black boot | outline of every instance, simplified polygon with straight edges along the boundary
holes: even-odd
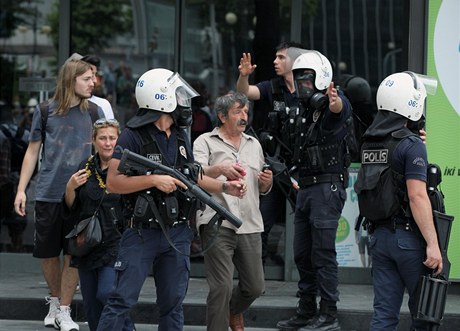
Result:
[[[276,326],[280,330],[297,330],[303,326],[307,325],[312,318],[316,315],[317,311],[316,296],[310,296],[308,297],[300,299],[296,310],[296,314],[288,320],[279,321]]]
[[[341,331],[340,326],[337,317],[337,309],[336,302],[320,300],[320,309],[317,315],[309,321],[309,323],[304,327],[299,329],[299,331]]]

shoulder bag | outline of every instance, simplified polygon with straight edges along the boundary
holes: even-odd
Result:
[[[88,254],[98,245],[102,242],[102,231],[98,214],[103,199],[105,195],[105,189],[99,204],[94,213],[91,217],[85,219],[78,222],[69,234],[64,237],[68,239],[68,253],[73,256],[80,257],[84,256]]]

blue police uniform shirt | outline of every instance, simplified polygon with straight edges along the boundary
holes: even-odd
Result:
[[[266,100],[272,105],[274,103],[272,91],[271,80],[266,80],[268,81],[263,81],[255,85],[259,88],[259,90],[261,99]],[[280,86],[283,96],[285,102],[287,107],[298,107],[298,100],[296,92],[291,93],[283,82]]]
[[[403,140],[397,147],[394,152],[393,158],[393,164],[395,171],[404,175],[405,179],[416,179],[426,182],[427,178],[426,176],[427,172],[427,154],[426,147],[422,140],[418,137],[412,136]]]
[[[175,164],[178,146],[177,143],[177,135],[180,134],[186,143],[187,153],[187,158],[193,163],[193,156],[190,144],[188,139],[185,135],[185,130],[176,130],[174,125],[171,128],[171,134],[168,138],[165,132],[160,130],[154,125],[151,126],[156,140],[161,151],[162,157],[166,158],[166,164],[170,166]],[[128,149],[132,152],[143,155],[142,141],[136,132],[129,128],[125,128],[119,137],[112,158],[121,159],[124,149]]]

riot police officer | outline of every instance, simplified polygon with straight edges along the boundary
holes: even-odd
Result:
[[[361,150],[362,164],[355,186],[361,214],[366,217],[371,235],[370,249],[372,258],[372,270],[374,293],[374,311],[370,330],[396,330],[405,289],[409,295],[409,308],[413,319],[417,314],[417,292],[421,276],[433,270],[436,276],[444,269],[433,220],[431,206],[427,193],[427,155],[426,148],[418,133],[423,126],[425,101],[430,79],[407,71],[393,74],[384,79],[378,88],[377,97],[378,112],[372,124],[363,136],[364,142]],[[426,323],[414,319],[410,330],[428,330]]]
[[[187,291],[190,268],[189,253],[193,235],[188,223],[190,217],[195,211],[189,199],[183,199],[184,191],[187,187],[183,182],[169,175],[158,173],[128,176],[118,170],[123,150],[128,149],[132,152],[140,154],[162,164],[182,171],[186,168],[190,170],[190,176],[210,192],[222,192],[241,197],[246,193],[246,186],[244,182],[227,183],[205,176],[198,176],[199,170],[194,172],[193,157],[189,141],[183,129],[191,125],[191,98],[197,96],[196,91],[177,73],[164,69],[153,69],[144,73],[137,82],[135,93],[139,108],[136,115],[126,124],[126,128],[119,137],[109,168],[107,179],[108,191],[123,194],[123,211],[125,218],[129,220],[121,240],[119,252],[115,265],[117,281],[104,309],[97,330],[113,331],[122,329],[123,323],[132,306],[137,302],[140,291],[147,276],[153,267],[159,313],[159,330],[183,330],[184,321],[182,303]]]
[[[351,108],[347,98],[335,88],[332,80],[333,72],[329,60],[318,51],[309,51],[298,56],[293,65],[293,73],[298,97],[300,101],[298,109],[288,114],[289,118],[284,127],[283,137],[294,152],[293,161],[299,169],[298,180],[300,188],[297,194],[294,237],[294,256],[300,278],[298,283],[300,298],[296,313],[291,319],[278,322],[277,327],[281,330],[334,330],[340,330],[336,303],[339,299],[338,284],[338,268],[336,257],[335,241],[338,224],[345,201],[348,171],[350,159],[346,144],[347,122],[351,117]],[[316,295],[320,295],[319,310],[317,308]]]

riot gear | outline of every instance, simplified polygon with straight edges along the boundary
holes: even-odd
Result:
[[[199,95],[180,75],[169,70],[168,69],[153,69],[148,71],[141,76],[137,82],[135,92],[136,98],[139,108],[149,109],[163,113],[170,113],[177,125],[182,128],[190,126],[192,122],[191,99]]]
[[[190,220],[190,218],[201,205],[196,199],[189,196],[187,191],[177,190],[172,193],[167,194],[157,189],[153,188],[140,193],[138,192],[122,196],[124,201],[128,220],[132,215],[134,221],[142,223],[147,223],[151,220],[155,220],[155,216],[148,200],[152,200],[158,208],[158,212],[164,220],[166,224],[171,226],[179,222],[185,222]],[[142,154],[150,159],[160,163],[169,164],[162,155],[160,148],[150,126],[143,126],[133,130],[139,138],[142,143]],[[187,154],[187,144],[185,136],[178,132],[177,137],[178,152],[175,159],[171,165],[192,180],[197,180],[201,168],[197,168],[194,164],[190,164]],[[141,175],[132,173],[131,175]]]
[[[342,75],[340,83],[340,87],[347,97],[352,105],[359,104],[359,105],[364,104],[371,104],[372,95],[371,88],[368,82],[363,78],[358,76],[348,75]]]
[[[315,78],[315,74],[311,72],[301,70],[297,70],[294,75],[294,82],[299,100],[301,101],[305,108],[315,110],[323,109],[326,105],[328,101],[327,97],[324,93],[316,91],[314,87]]]
[[[188,107],[185,107],[178,105],[176,109],[172,114],[175,123],[181,128],[186,128],[191,126],[193,118],[192,117],[192,109]]]
[[[396,113],[412,121],[417,121],[424,115],[425,107],[425,100],[428,92],[433,95],[436,90],[437,81],[435,79],[408,71],[404,72],[396,73],[385,78],[380,85],[377,92],[377,105],[379,110],[384,110]]]
[[[293,69],[294,81],[298,97],[304,107],[310,110],[319,110],[324,108],[327,104],[328,100],[327,96],[323,92],[329,86],[332,81],[332,67],[328,59],[319,52],[317,51],[305,51],[304,53],[298,56],[293,65]]]
[[[317,90],[321,91],[327,89],[332,81],[333,72],[332,67],[328,59],[318,51],[309,50],[302,54],[297,57],[294,63],[292,68],[294,75],[299,71],[305,71],[305,69],[311,69],[314,73],[314,86]]]

